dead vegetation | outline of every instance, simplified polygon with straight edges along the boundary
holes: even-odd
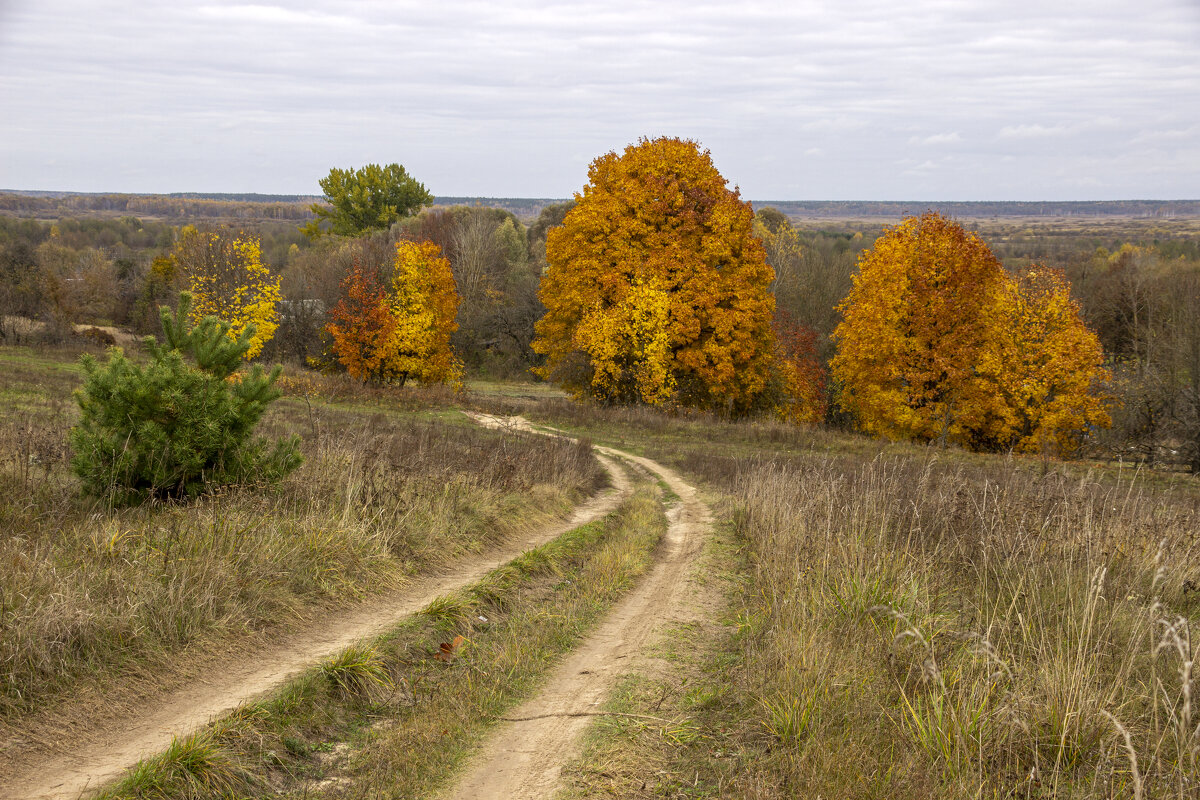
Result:
[[[578,498],[598,488],[601,474],[587,447],[514,432],[483,431],[468,424],[440,424],[432,413],[402,414],[309,401],[285,400],[267,422],[268,430],[304,434],[305,465],[277,488],[250,487],[211,494],[191,503],[157,503],[114,511],[82,497],[68,469],[65,437],[75,413],[68,394],[79,378],[70,365],[26,355],[12,362],[5,393],[14,400],[0,415],[0,575],[0,725],[12,726],[82,680],[164,666],[181,650],[287,623],[315,605],[344,602],[400,582],[568,511]]]
[[[631,682],[611,709],[661,715],[697,732],[688,742],[650,725],[609,724],[586,761],[575,770],[572,796],[929,798],[1194,797],[1200,787],[1192,625],[1200,611],[1197,568],[1200,492],[1190,479],[1032,460],[877,445],[855,452],[829,446],[828,434],[771,443],[764,431],[733,433],[717,426],[686,441],[675,422],[645,439],[648,452],[677,464],[726,494],[725,515],[745,551],[732,554],[721,571],[738,584],[727,611],[728,634],[700,639],[685,670],[672,680]]]

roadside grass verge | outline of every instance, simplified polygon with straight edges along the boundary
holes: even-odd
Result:
[[[750,587],[743,602],[738,689],[743,699],[743,741],[762,754],[745,778],[750,784],[779,788],[779,797],[798,789],[827,796],[956,797],[1186,797],[1197,792],[1197,738],[1193,720],[1190,625],[1200,611],[1200,598],[1193,592],[1200,520],[1194,495],[1146,488],[1132,481],[1029,474],[998,458],[988,470],[926,459],[882,459],[751,465],[732,482],[751,559]]]
[[[6,368],[16,362],[10,387],[30,400],[22,406],[0,406],[0,709],[0,740],[18,734],[33,715],[90,686],[110,687],[127,675],[167,670],[183,650],[211,648],[240,637],[262,637],[319,607],[342,603],[402,584],[405,579],[559,517],[603,484],[603,474],[586,443],[578,445],[518,432],[482,430],[458,416],[450,423],[418,413],[352,409],[312,401],[282,400],[263,423],[268,434],[301,433],[306,463],[277,487],[242,486],[186,503],[155,503],[116,511],[81,495],[70,471],[66,434],[76,415],[70,393],[79,378],[60,361],[22,348],[20,353],[0,348]]]
[[[357,646],[311,670],[264,701],[247,706],[134,768],[123,780],[100,795],[100,800],[208,797],[424,797],[445,784],[499,716],[536,690],[556,658],[570,650],[649,566],[667,521],[652,486],[644,485],[608,518],[572,530],[498,569],[471,586],[441,598],[376,641]],[[215,785],[206,795],[195,787]]]

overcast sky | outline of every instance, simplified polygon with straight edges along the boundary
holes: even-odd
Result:
[[[850,2],[633,2],[621,0],[552,3],[535,0],[296,2],[43,0],[0,0],[0,188],[90,191],[319,193],[317,182],[333,166],[399,162],[437,195],[561,197],[581,189],[590,160],[646,136],[688,136],[709,148],[722,174],[749,199],[1058,200],[1200,198],[1200,0],[854,0]]]

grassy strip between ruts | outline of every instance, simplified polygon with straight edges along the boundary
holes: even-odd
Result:
[[[499,716],[535,690],[555,658],[571,649],[648,567],[667,523],[653,486],[646,485],[606,519],[574,529],[542,547],[531,550],[462,591],[442,597],[377,641],[357,646],[311,670],[262,702],[245,706],[202,731],[175,741],[167,751],[136,766],[121,782],[101,794],[101,798],[423,797],[443,785]]]

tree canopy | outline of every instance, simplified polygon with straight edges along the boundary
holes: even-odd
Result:
[[[834,333],[838,348],[830,367],[840,389],[839,404],[853,415],[860,429],[894,439],[943,440],[981,449],[1067,450],[1090,426],[1109,424],[1098,394],[1101,354],[1096,336],[1084,326],[1064,280],[1052,271],[1037,268],[1011,279],[984,242],[951,220],[930,212],[887,230],[862,257],[850,293],[840,307],[845,317]]]
[[[327,233],[346,236],[356,236],[371,230],[386,230],[395,222],[414,213],[433,202],[433,198],[424,185],[408,174],[403,166],[395,163],[385,166],[372,164],[356,169],[331,169],[327,177],[318,181],[324,193],[325,204],[319,203],[310,206],[317,217],[301,229],[312,239]]]
[[[547,269],[539,293],[548,313],[537,323],[534,349],[547,357],[541,373],[576,394],[616,403],[678,404],[737,416],[750,410],[771,379],[773,344],[771,325],[775,302],[768,290],[773,275],[758,239],[752,234],[753,214],[694,141],[660,137],[628,146],[622,155],[611,152],[596,159],[589,168],[589,181],[560,226],[550,230],[546,242]]]
[[[365,381],[405,383],[411,377],[426,383],[456,383],[462,374],[462,365],[451,349],[450,336],[457,328],[456,317],[459,299],[450,265],[437,245],[430,242],[399,241],[396,245],[389,287],[385,287],[370,270],[358,263],[344,281],[343,297],[330,313],[330,321],[326,328],[333,340],[332,351],[350,374]]]
[[[1006,279],[996,296],[990,321],[994,331],[986,351],[981,355],[978,370],[994,384],[999,402],[997,419],[988,434],[995,445],[1030,452],[1045,450],[1067,455],[1075,450],[1081,433],[1093,427],[1106,427],[1112,423],[1096,387],[1110,377],[1102,367],[1104,356],[1098,336],[1083,323],[1077,303],[1072,299],[1068,282],[1060,270],[1034,265]]]
[[[260,240],[246,233],[226,230],[201,231],[187,225],[172,255],[176,266],[186,278],[193,300],[190,306],[191,321],[198,326],[206,316],[212,316],[226,323],[229,337],[236,340],[244,331],[253,328],[253,334],[243,352],[243,358],[251,359],[258,355],[274,335],[279,323],[278,307],[281,301],[280,280],[263,262]]]

